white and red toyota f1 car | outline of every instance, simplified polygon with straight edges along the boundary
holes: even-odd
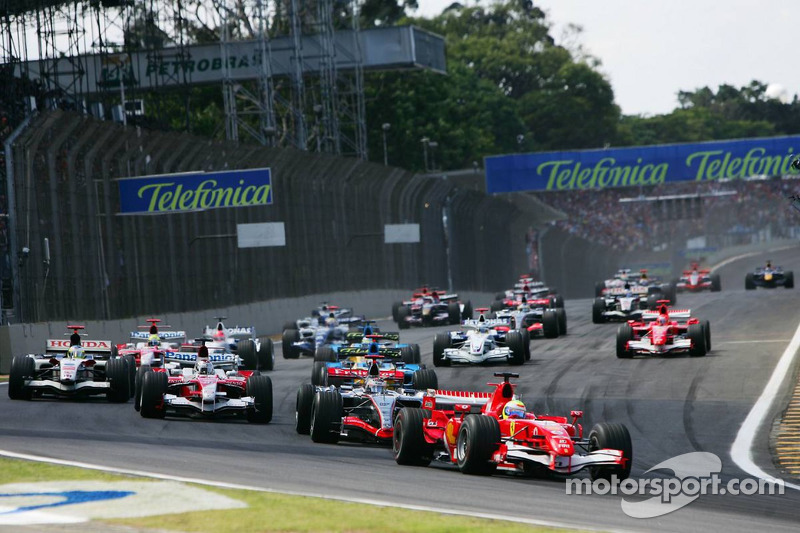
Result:
[[[675,280],[673,284],[678,292],[700,292],[706,290],[713,292],[717,292],[721,290],[721,283],[719,274],[712,274],[710,269],[701,269],[698,263],[693,262],[690,269],[683,271],[681,277]]]
[[[579,421],[583,411],[572,411],[570,417],[539,415],[527,411],[515,395],[515,385],[510,383],[510,378],[519,376],[512,373],[496,373],[504,382],[489,384],[496,386],[493,393],[437,391],[435,395],[425,396],[421,409],[404,408],[397,416],[393,438],[393,452],[397,464],[426,466],[434,459],[457,465],[462,472],[468,474],[489,475],[499,469],[519,473],[551,472],[564,475],[571,475],[588,468],[593,479],[600,478],[608,479],[615,474],[619,480],[627,478],[631,470],[632,446],[628,429],[622,424],[601,423],[594,426],[587,438]]]

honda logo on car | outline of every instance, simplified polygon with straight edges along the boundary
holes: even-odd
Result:
[[[81,346],[86,349],[92,349],[111,350],[111,341],[97,340],[86,340],[81,342]],[[47,339],[47,350],[51,349],[56,350],[60,349],[65,350],[69,349],[72,345],[69,339]]]

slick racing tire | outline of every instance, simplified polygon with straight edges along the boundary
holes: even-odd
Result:
[[[272,420],[273,412],[273,392],[272,383],[270,377],[265,375],[253,375],[247,379],[246,386],[247,395],[254,397],[254,409],[247,411],[247,421],[251,423],[267,424]]]
[[[473,308],[471,302],[472,301],[467,300],[464,304],[463,310],[461,314],[461,318],[464,320],[472,319],[473,317]]]
[[[257,352],[258,365],[258,369],[262,371],[272,371],[274,368],[275,359],[274,350],[274,344],[271,338],[263,338],[261,340],[259,348]]]
[[[522,365],[525,361],[525,356],[524,339],[522,335],[519,331],[509,331],[506,336],[506,344],[511,352],[509,359],[509,363],[512,365]]]
[[[319,386],[328,386],[328,380],[327,363],[322,361],[315,361],[312,366],[311,377],[311,381],[312,385]]]
[[[312,441],[319,443],[324,443],[335,444],[339,440],[341,428],[341,421],[343,410],[343,403],[341,394],[337,391],[320,391],[315,394],[312,404],[312,413],[311,418],[310,433]]]
[[[553,307],[557,309],[563,309],[564,307],[564,300],[562,296],[560,295],[556,295],[550,298],[551,302],[551,307]]]
[[[415,364],[415,356],[414,349],[410,346],[402,346],[400,349],[401,359],[403,363],[408,364]]]
[[[690,355],[693,357],[701,357],[706,355],[706,350],[707,342],[703,327],[701,324],[690,324],[688,327],[688,336],[691,342]]]
[[[237,354],[242,362],[242,366],[244,370],[258,370],[258,358],[257,356],[255,342],[250,339],[243,339],[238,342],[237,349]]]
[[[600,297],[596,297],[593,303],[592,312],[592,322],[596,324],[600,324],[606,322],[605,318],[603,314],[606,309],[605,299]]]
[[[404,306],[398,309],[398,318],[397,323],[399,329],[410,329],[410,324],[408,319],[411,315],[411,311],[408,306]]]
[[[556,314],[558,319],[559,329],[559,335],[567,335],[567,318],[566,313],[563,307],[561,307],[556,309]]]
[[[745,289],[748,290],[755,290],[756,286],[753,273],[747,273],[745,279]]]
[[[699,323],[701,324],[706,342],[706,352],[711,352],[711,343],[710,324],[708,320],[704,320]]]
[[[296,399],[295,426],[297,433],[306,435],[310,433],[312,406],[315,393],[315,387],[311,384],[303,383],[298,390]]]
[[[151,371],[145,373],[142,377],[142,386],[140,412],[141,416],[145,418],[164,418],[166,414],[166,410],[163,399],[168,389],[168,375],[164,372],[157,372]]]
[[[494,417],[476,414],[471,414],[466,416],[459,430],[456,445],[456,458],[459,469],[462,473],[472,475],[490,475],[495,472],[498,464],[491,462],[492,456],[497,449],[501,438],[499,423]]]
[[[110,390],[106,393],[109,401],[116,403],[123,403],[128,401],[131,397],[130,384],[131,386],[129,363],[126,358],[116,358],[114,359],[109,359],[106,364],[106,376],[107,380],[110,384]]]
[[[31,400],[33,391],[25,386],[25,381],[34,377],[35,371],[35,363],[34,359],[25,355],[15,355],[12,360],[8,382],[8,395],[11,400]]]
[[[595,285],[595,297],[601,297],[606,287],[604,282],[597,282]]]
[[[491,313],[495,313],[502,310],[504,307],[503,301],[499,300],[492,303],[490,307],[490,311]]]
[[[293,329],[297,329],[297,323],[294,321],[288,321],[284,323],[282,330]]]
[[[505,299],[506,297],[505,293],[496,293],[495,298],[496,301],[500,301]]]
[[[648,310],[656,310],[658,307],[658,300],[660,299],[658,295],[656,294],[650,294],[647,298],[646,305]]]
[[[150,365],[141,365],[137,371],[134,384],[134,407],[136,411],[140,411],[141,406],[142,388],[143,377],[145,373],[153,371],[152,370]]]
[[[402,302],[394,302],[392,305],[392,318],[394,322],[398,322],[399,320],[399,309],[403,306]]]
[[[721,282],[720,275],[718,274],[713,274],[710,276],[711,286],[711,292],[717,292],[721,291]]]
[[[337,354],[334,351],[330,346],[321,346],[316,349],[314,356],[314,362],[337,362],[338,360]]]
[[[433,369],[421,369],[414,372],[412,380],[413,388],[418,391],[424,391],[430,389],[438,390],[438,377]]]
[[[789,289],[794,288],[794,286],[793,271],[787,271],[785,274],[784,288]]]
[[[610,481],[614,474],[619,481],[629,478],[633,458],[631,437],[626,426],[622,424],[608,423],[599,423],[594,426],[589,435],[589,452],[604,449],[620,450],[623,455],[623,466],[604,466],[590,467],[590,476],[592,480],[604,479]]]
[[[450,347],[451,341],[449,333],[444,332],[442,333],[437,333],[434,340],[433,353],[433,361],[435,366],[450,366],[450,361],[444,355],[444,350]]]
[[[136,363],[136,359],[134,355],[130,354],[123,357],[128,363],[129,387],[129,391],[131,399],[134,393],[135,385],[135,380],[137,368]]]
[[[525,360],[528,361],[531,359],[530,340],[530,332],[523,327],[520,331],[522,335],[523,340],[523,344],[525,351]]]
[[[672,284],[663,284],[663,290],[664,298],[669,300],[669,306],[675,306],[677,301],[676,296],[677,293],[676,286]]]
[[[422,364],[421,357],[421,353],[419,345],[415,343],[409,345],[412,349],[414,353],[414,364],[420,365]]]
[[[425,420],[430,418],[430,411],[422,409],[406,407],[400,410],[395,420],[392,443],[392,449],[395,461],[398,465],[419,466],[427,466],[431,463],[433,456],[433,445],[426,441],[424,435],[424,428]]]
[[[559,328],[557,312],[552,309],[548,309],[543,312],[542,318],[543,332],[545,338],[557,338],[559,334]]]
[[[633,340],[633,329],[629,324],[625,323],[620,325],[617,331],[616,338],[616,354],[617,358],[631,358],[633,355],[632,351],[627,347],[629,341]]]
[[[448,304],[448,319],[450,325],[459,325],[461,321],[461,311],[458,303],[452,302]]]
[[[295,359],[299,358],[300,352],[293,347],[293,343],[299,341],[300,337],[298,329],[291,328],[283,331],[282,336],[282,344],[283,358],[288,359]]]

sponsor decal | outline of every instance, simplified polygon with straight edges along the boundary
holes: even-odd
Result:
[[[120,214],[158,214],[197,211],[216,208],[268,205],[273,203],[271,180],[271,172],[268,168],[219,172],[171,174],[119,179],[120,203]]]
[[[693,181],[699,182],[743,178],[759,175],[773,176],[794,173],[795,147],[800,146],[800,136],[781,137],[635,147],[626,148],[508,155],[487,157],[485,161],[487,192],[494,193],[533,190],[547,191],[600,189],[613,187],[655,185],[670,182]]]
[[[97,340],[82,340],[81,345],[84,349],[93,350],[111,350],[112,345],[111,341]],[[47,339],[47,350],[67,350],[71,347],[71,343],[69,339]]]

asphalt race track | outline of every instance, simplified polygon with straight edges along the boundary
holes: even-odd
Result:
[[[633,519],[622,513],[619,496],[566,496],[564,481],[496,475],[490,478],[467,476],[446,465],[421,468],[397,466],[387,448],[354,444],[322,445],[294,432],[295,395],[299,384],[310,379],[311,359],[284,360],[278,344],[278,357],[272,377],[275,393],[275,417],[267,427],[235,421],[222,422],[181,419],[153,420],[141,418],[130,403],[120,406],[99,401],[11,401],[0,387],[0,449],[16,452],[282,490],[324,494],[512,516],[601,529],[679,531],[797,531],[800,520],[800,492],[788,488],[783,496],[704,496],[676,512],[654,519]],[[736,467],[728,454],[737,432],[798,326],[800,288],[744,292],[744,274],[767,257],[756,256],[726,264],[721,270],[723,292],[678,296],[678,308],[691,307],[695,316],[711,321],[713,350],[704,358],[676,357],[618,360],[614,352],[616,324],[592,325],[590,300],[567,300],[569,331],[567,338],[532,340],[532,361],[514,369],[520,371],[519,389],[530,411],[567,415],[571,409],[584,409],[586,431],[597,421],[624,422],[632,434],[634,449],[633,477],[639,477],[657,463],[686,452],[705,451],[719,455],[723,463],[722,480],[748,477]],[[509,369],[505,366],[437,368],[441,388],[487,390],[485,383],[493,380],[492,372]],[[431,352],[434,333],[447,328],[409,330],[401,339],[421,344],[424,361],[432,368]],[[770,254],[772,261],[800,274],[800,248]],[[767,472],[774,473],[767,454],[769,423],[756,438],[756,460]],[[385,329],[397,329],[387,322],[379,324]]]

